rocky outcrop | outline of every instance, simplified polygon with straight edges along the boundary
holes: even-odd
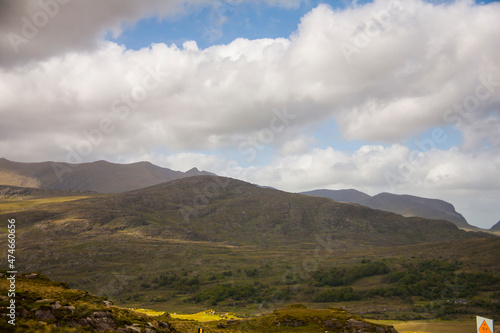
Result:
[[[42,275],[35,273],[29,274],[16,274],[16,306],[14,311],[16,323],[16,328],[19,328],[19,332],[46,332],[71,330],[96,332],[151,333],[161,332],[166,333],[177,332],[170,324],[161,320],[168,317],[152,317],[127,309],[113,306],[112,302],[84,291],[69,288],[65,283],[54,282]],[[12,327],[3,319],[7,316],[6,311],[0,311],[0,332],[11,331]],[[9,298],[4,295],[0,295],[0,309],[10,303]],[[7,275],[3,271],[0,275],[0,279],[6,279]],[[6,281],[0,281],[3,287]]]

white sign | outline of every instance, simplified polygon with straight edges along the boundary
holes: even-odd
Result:
[[[477,328],[477,332],[480,333],[494,333],[494,321],[491,319],[486,318],[478,316],[476,316]]]

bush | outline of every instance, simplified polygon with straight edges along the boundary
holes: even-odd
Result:
[[[349,301],[358,300],[362,297],[350,287],[345,287],[338,289],[329,289],[321,292],[316,295],[313,300],[315,302],[330,302]]]
[[[389,270],[385,263],[381,262],[372,262],[366,261],[366,263],[362,265],[353,267],[349,269],[341,269],[337,268],[323,269],[318,270],[312,273],[313,279],[317,281],[318,286],[326,285],[334,287],[335,286],[346,286],[361,278],[370,276],[388,274]]]

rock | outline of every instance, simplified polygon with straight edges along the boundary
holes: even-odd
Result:
[[[70,305],[71,306],[65,306],[62,308],[69,310],[72,314],[75,310],[75,307]]]
[[[341,327],[342,325],[339,323],[335,321],[335,319],[331,320],[326,320],[323,324],[325,328],[333,329],[337,329]]]
[[[349,319],[346,324],[346,328],[362,333],[362,332],[366,332],[370,331],[371,328],[372,330],[372,325],[369,324],[362,321],[357,320],[353,319]]]
[[[99,331],[103,331],[110,330],[114,329],[117,326],[113,318],[113,317],[112,313],[106,312],[94,312],[91,317],[86,318],[90,325]]]
[[[140,333],[141,331],[142,330],[138,327],[132,326],[126,326],[128,325],[125,326],[128,331],[129,332],[131,333],[136,332]]]
[[[159,327],[163,329],[167,332],[172,333],[177,332],[172,326],[171,324],[162,321],[158,321],[158,323]]]
[[[105,306],[109,307],[110,306],[114,304],[110,301],[104,300],[103,302]]]
[[[36,273],[33,273],[25,275],[25,278],[28,279],[33,279],[37,277],[39,275]]]
[[[37,300],[36,303],[51,303],[54,301],[51,299],[40,299],[42,300]]]
[[[62,308],[62,306],[61,306],[59,301],[54,302],[52,305],[51,303],[51,307],[54,311],[55,310]]]
[[[54,320],[56,319],[55,317],[50,310],[44,310],[40,309],[35,311],[35,317],[39,320],[46,321],[50,320]]]
[[[230,320],[225,324],[221,323],[217,324],[217,328],[226,328],[232,326],[238,325],[241,321],[237,320]]]
[[[151,329],[149,328],[145,328],[144,332],[147,333],[156,333],[156,330]]]

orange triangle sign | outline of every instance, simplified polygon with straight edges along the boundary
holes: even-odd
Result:
[[[479,333],[491,333],[491,331],[486,322],[487,321],[483,321],[483,322],[480,327],[479,329]]]

